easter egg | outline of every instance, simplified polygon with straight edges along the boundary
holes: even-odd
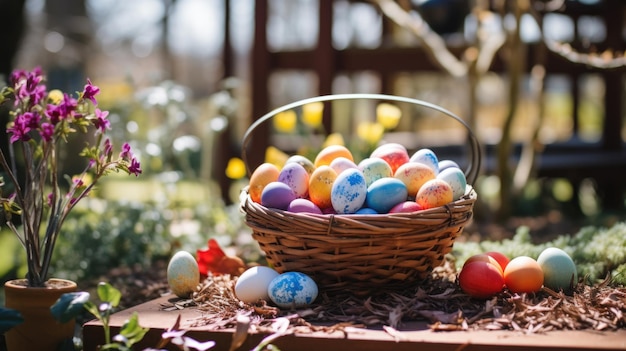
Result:
[[[261,195],[261,204],[266,207],[271,208],[286,210],[289,206],[289,205],[296,197],[293,189],[283,182],[276,181],[270,183],[265,186]]]
[[[491,251],[484,253],[487,255],[495,259],[498,263],[502,269],[504,271],[510,260],[507,256],[500,252],[496,251]]]
[[[178,251],[173,255],[168,264],[167,271],[167,281],[172,293],[181,298],[188,298],[194,292],[198,285],[200,280],[200,276],[198,264],[196,260],[192,254],[186,251]]]
[[[386,161],[390,166],[393,174],[401,165],[406,163],[409,161],[409,157],[407,149],[403,145],[396,143],[388,143],[382,145],[378,147],[371,153],[370,158],[380,158]]]
[[[488,298],[502,291],[505,283],[500,267],[489,262],[480,260],[475,260],[465,264],[459,274],[459,284],[462,290],[470,296],[483,299]]]
[[[416,195],[415,201],[424,209],[434,208],[445,205],[453,201],[453,191],[451,186],[446,182],[440,179],[435,178],[430,180],[423,184]]]
[[[329,166],[338,174],[345,170],[349,168],[357,168],[357,166],[354,162],[354,161],[345,157],[341,156],[332,160]]]
[[[356,168],[352,168],[346,170],[337,176],[331,190],[331,201],[333,209],[339,214],[345,214],[354,213],[363,206],[367,195],[367,189],[364,176],[360,170]]]
[[[282,308],[294,308],[306,306],[314,302],[318,294],[318,287],[314,280],[304,273],[296,272],[287,272],[281,274],[273,279],[270,283],[267,290],[270,299],[278,306]]]
[[[405,185],[407,189],[409,197],[414,198],[421,187],[427,181],[435,178],[435,174],[433,170],[425,164],[414,162],[409,162],[400,166],[392,176],[402,181]]]
[[[367,188],[367,194],[365,202],[365,206],[373,209],[379,213],[388,213],[391,208],[398,204],[407,200],[407,186],[400,180],[395,178],[390,177],[386,178],[382,178],[375,181]]]
[[[567,253],[561,249],[554,247],[549,247],[542,251],[538,257],[537,262],[542,269],[544,276],[544,285],[552,290],[568,292],[572,290],[571,288],[578,282],[577,269],[575,263]]]
[[[288,209],[289,212],[302,213],[309,213],[322,214],[322,212],[318,206],[308,199],[297,198],[299,199],[295,199],[289,204]]]
[[[438,162],[438,166],[439,172],[441,172],[446,169],[449,168],[460,168],[458,164],[455,161],[451,160],[441,160]]]
[[[259,300],[269,300],[268,289],[269,285],[273,279],[280,275],[279,273],[273,269],[265,266],[256,266],[250,268],[245,271],[238,277],[234,288],[235,294],[238,299],[246,303],[254,303]]]
[[[465,260],[464,266],[472,262],[479,261],[487,262],[492,264],[498,268],[500,269],[502,275],[503,273],[502,267],[500,264],[495,258],[486,254],[478,254],[470,256],[466,261]]]
[[[413,201],[405,201],[396,205],[389,210],[389,213],[409,213],[418,211],[422,209],[420,205]]]
[[[340,157],[344,157],[350,160],[354,161],[353,155],[350,150],[346,147],[342,145],[335,145],[337,144],[327,146],[320,151],[316,156],[314,161],[314,165],[316,168],[325,165],[329,165],[335,158]]]
[[[380,158],[366,158],[361,161],[358,165],[358,167],[363,173],[366,180],[366,184],[368,187],[376,180],[387,177],[391,177],[393,174],[390,165],[384,160]]]
[[[355,214],[364,215],[368,215],[379,214],[375,210],[367,207],[363,207],[361,208],[355,212]]]
[[[322,210],[328,208],[332,208],[331,195],[332,187],[337,177],[337,173],[328,165],[322,165],[314,170],[309,179],[309,199]]]
[[[277,181],[280,171],[274,164],[270,163],[263,163],[256,168],[253,172],[250,178],[249,185],[249,193],[251,200],[257,203],[261,203],[261,195],[263,190],[266,185],[272,182]]]
[[[445,181],[452,187],[453,193],[453,200],[457,200],[461,198],[465,194],[467,183],[465,175],[459,168],[451,167],[452,168],[447,168],[440,172],[436,177]]]
[[[300,155],[291,155],[286,161],[285,164],[286,165],[290,163],[297,163],[304,167],[307,172],[309,175],[314,171],[315,167],[312,161],[307,158],[307,157]]]
[[[308,197],[309,178],[309,174],[303,166],[295,162],[284,165],[279,174],[278,181],[287,184],[293,191],[297,199],[298,198],[303,198]]]
[[[526,256],[518,256],[509,261],[504,271],[504,280],[507,287],[511,292],[518,293],[529,293],[539,291],[543,285],[544,275],[540,265],[533,258]]]
[[[438,159],[435,153],[430,149],[424,148],[416,151],[410,158],[410,162],[418,162],[426,165],[429,167],[437,174],[439,173]]]

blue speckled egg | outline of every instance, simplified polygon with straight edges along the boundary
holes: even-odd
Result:
[[[268,286],[268,294],[271,300],[278,306],[282,308],[296,308],[306,306],[314,302],[318,294],[318,287],[314,280],[304,273],[296,272],[287,272],[281,274],[273,279]]]
[[[373,209],[379,213],[388,213],[390,209],[399,203],[406,201],[408,196],[408,191],[406,185],[399,179],[391,177],[382,178],[375,181],[368,187],[365,206]]]
[[[367,193],[367,188],[365,179],[363,174],[358,168],[347,169],[337,176],[331,190],[331,201],[333,209],[339,214],[352,214],[359,210],[363,205],[365,201]]]
[[[467,183],[465,175],[461,169],[454,167],[446,168],[437,175],[437,178],[446,181],[451,187],[453,191],[453,200],[457,200],[465,194]]]
[[[439,163],[438,159],[436,155],[432,150],[425,148],[416,151],[410,158],[409,162],[419,162],[425,164],[431,168],[437,175],[439,172]]]
[[[391,167],[386,161],[380,158],[366,158],[359,163],[358,167],[362,171],[364,176],[366,180],[366,184],[368,187],[376,180],[386,177],[390,177],[393,175]]]

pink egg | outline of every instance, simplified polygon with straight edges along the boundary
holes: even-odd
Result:
[[[278,177],[278,181],[284,183],[290,187],[293,191],[297,199],[298,198],[305,198],[308,196],[309,178],[309,174],[305,168],[301,164],[294,162],[290,162],[292,163],[285,164],[281,170]]]
[[[403,164],[408,162],[410,158],[407,150],[403,145],[396,143],[387,143],[389,144],[384,144],[375,149],[371,154],[370,157],[375,158],[380,158],[384,160],[389,164],[391,168],[393,173]]]
[[[418,192],[415,200],[423,209],[427,209],[445,205],[453,201],[453,191],[451,186],[443,180],[435,178],[424,183]]]
[[[418,211],[422,210],[422,207],[414,201],[405,201],[394,206],[389,212],[390,213],[409,213]]]
[[[307,199],[297,198],[299,199],[295,199],[289,204],[288,211],[298,213],[309,213],[322,214],[322,212],[316,204]]]
[[[354,161],[351,160],[345,157],[336,157],[338,158],[333,159],[330,164],[329,166],[338,174],[339,174],[343,171],[350,168],[357,168],[357,166]]]

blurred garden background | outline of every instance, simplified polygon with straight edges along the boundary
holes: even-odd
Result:
[[[51,274],[78,281],[85,290],[101,279],[115,280],[119,289],[135,289],[129,299],[147,298],[166,289],[163,279],[168,257],[180,248],[194,253],[214,237],[229,252],[253,263],[263,260],[239,209],[239,193],[248,181],[241,159],[241,140],[250,123],[272,109],[303,98],[336,93],[385,93],[415,98],[437,104],[465,118],[483,145],[481,174],[475,185],[479,196],[472,225],[466,229],[460,241],[473,242],[511,239],[522,227],[536,244],[578,232],[584,227],[609,228],[626,219],[624,199],[626,187],[624,56],[626,6],[618,0],[510,1],[419,0],[379,1],[318,0],[1,0],[0,5],[1,46],[0,67],[4,83],[11,69],[41,67],[48,73],[48,87],[80,92],[87,77],[101,89],[100,108],[111,111],[112,135],[120,140],[130,140],[145,173],[138,179],[107,177],[89,200],[83,202],[66,223]],[[403,107],[403,118],[396,128],[373,142],[399,141],[412,150],[427,146],[464,164],[467,151],[464,130],[434,114]],[[319,145],[317,139],[269,125],[259,130],[249,154],[250,168],[265,160],[280,162],[286,155]],[[322,138],[329,132],[340,132],[347,141],[368,137],[356,134],[360,125],[375,122],[367,103],[355,103],[324,112],[323,127],[313,132]],[[0,275],[3,281],[25,275],[19,243],[4,226],[0,236]],[[77,166],[67,159],[65,173],[76,172]],[[623,227],[610,235],[625,240],[626,232]]]

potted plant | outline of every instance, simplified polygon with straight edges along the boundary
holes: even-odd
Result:
[[[50,278],[49,270],[57,238],[61,235],[64,221],[73,208],[93,190],[99,179],[116,171],[138,176],[142,170],[128,143],[123,144],[120,154],[114,153],[112,142],[105,134],[110,128],[108,112],[98,109],[96,97],[101,90],[88,79],[83,92],[78,92],[76,97],[58,90],[47,91],[44,74],[39,67],[32,71],[16,70],[11,74],[9,84],[0,91],[0,103],[11,105],[10,118],[6,131],[9,136],[8,155],[0,151],[0,164],[4,172],[0,181],[0,211],[7,226],[14,233],[25,250],[28,273],[25,278],[10,281],[5,284],[5,306],[21,312],[24,322],[6,333],[8,350],[35,349],[39,350],[56,349],[59,342],[73,336],[74,323],[56,324],[48,309],[62,294],[76,290],[75,282]],[[63,156],[68,157],[78,157],[84,159],[86,166],[78,176],[61,175]],[[76,150],[67,142],[76,134],[82,134],[86,144],[82,151]],[[35,332],[27,331],[40,321],[51,322],[50,326],[35,326]],[[54,336],[50,333],[57,327],[66,335]],[[52,293],[51,297],[40,297],[41,293]],[[36,307],[44,309],[39,312]]]

